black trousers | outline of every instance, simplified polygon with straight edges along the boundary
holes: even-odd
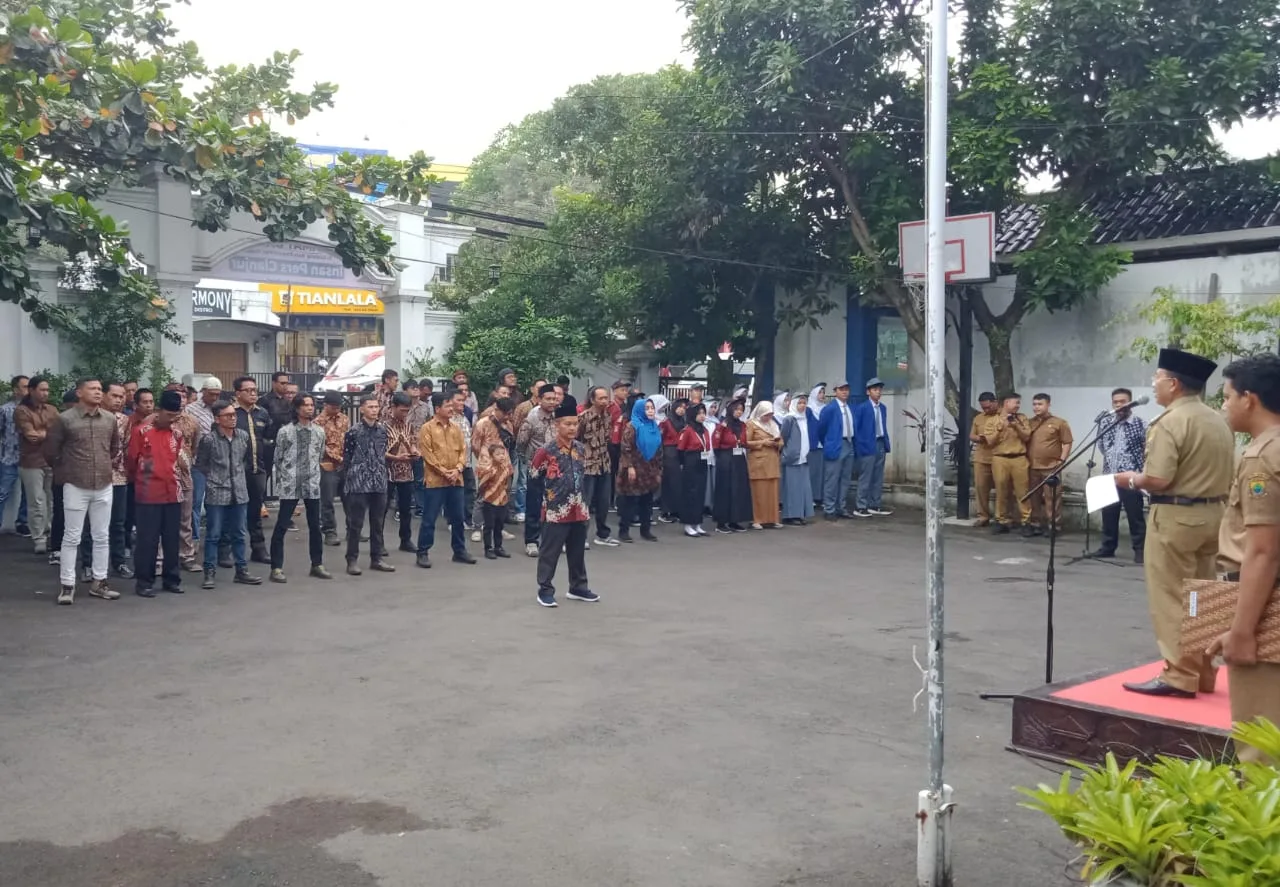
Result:
[[[1122,508],[1126,514],[1134,552],[1143,552],[1146,532],[1146,518],[1144,512],[1144,501],[1141,492],[1137,490],[1118,489],[1120,501],[1101,509],[1102,541],[1099,550],[1114,554],[1119,545],[1119,520]]]
[[[284,559],[284,541],[299,500],[295,499],[281,499],[276,523],[272,535],[270,547],[271,569],[283,569]],[[307,520],[309,540],[309,554],[312,567],[321,566],[323,559],[323,534],[321,528],[319,499],[302,499]]]
[[[383,530],[387,501],[387,493],[348,493],[344,499],[347,521],[347,537],[346,560],[351,563],[358,559],[360,540],[367,515],[369,522],[370,554],[371,563],[380,562],[386,555]]]
[[[568,562],[570,591],[581,591],[589,589],[586,568],[585,548],[588,534],[588,524],[584,521],[560,523],[547,523],[542,526],[537,571],[538,591],[554,594],[553,581],[563,548]]]
[[[179,552],[179,531],[182,510],[181,503],[150,504],[139,502],[135,505],[136,530],[135,565],[136,587],[141,588],[154,588],[156,577],[157,551],[163,549],[162,583],[164,589],[179,588],[181,583]]]
[[[527,482],[526,495],[526,520],[524,524],[524,540],[526,545],[539,542],[540,534],[543,525],[542,518],[545,494],[544,482],[541,478],[530,475]]]
[[[246,481],[248,496],[246,522],[248,543],[251,555],[266,559],[268,552],[262,522],[262,511],[268,475],[264,473],[254,474],[246,472]],[[230,553],[230,544],[225,534],[219,546],[220,559],[225,559]]]
[[[614,486],[612,476],[608,474],[601,475],[584,475],[583,494],[590,513],[595,519],[597,538],[604,539],[610,538],[611,530],[607,524],[607,520],[612,501],[612,495]]]
[[[334,500],[341,497],[342,493],[343,474],[340,470],[330,471],[322,469],[320,487],[321,497],[319,501],[320,505],[320,518],[322,533],[327,534],[337,532]]]
[[[651,526],[654,492],[649,492],[638,496],[622,495],[618,496],[618,504],[620,527],[619,532],[620,538],[629,536],[630,527],[638,522],[642,536],[647,536],[651,534]]]
[[[483,501],[482,505],[483,517],[483,542],[485,551],[502,550],[503,546],[503,530],[507,517],[508,506],[506,504],[498,505]]]
[[[415,494],[415,483],[411,480],[402,482],[391,482],[388,499],[390,504],[391,494],[394,494],[399,524],[399,537],[401,545],[415,545],[412,529],[412,522]]]

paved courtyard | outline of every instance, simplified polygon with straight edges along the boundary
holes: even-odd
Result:
[[[602,603],[535,606],[532,560],[412,568],[409,554],[393,556],[400,572],[325,583],[304,578],[305,533],[290,534],[291,584],[169,595],[54,606],[56,575],[13,537],[0,538],[0,884],[28,887],[597,887],[817,887],[906,887],[914,884],[916,794],[926,783],[925,709],[911,704],[922,683],[911,650],[924,657],[923,516],[908,511],[886,519],[689,541],[664,526],[662,542],[591,551],[587,563]],[[1055,780],[1045,766],[1008,753],[1009,707],[977,699],[982,690],[1020,690],[1036,685],[1043,672],[1044,543],[950,528],[947,541],[947,773],[956,790],[955,859],[958,883],[983,887],[1062,884],[1071,849],[1048,822],[1018,807],[1013,785]],[[1058,569],[1058,676],[1154,659],[1140,569],[1085,563]],[[1060,551],[1076,555],[1083,538],[1070,534]]]

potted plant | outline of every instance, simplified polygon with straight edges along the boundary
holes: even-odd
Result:
[[[1083,877],[1087,883],[1132,887],[1256,887],[1280,884],[1280,771],[1268,764],[1237,764],[1201,759],[1159,758],[1140,776],[1136,760],[1121,767],[1110,752],[1102,765],[1071,764],[1079,772],[1065,771],[1057,787],[1019,788],[1030,800],[1020,805],[1049,815],[1081,852]],[[1280,760],[1280,729],[1263,718],[1253,723],[1239,724],[1233,732],[1236,743],[1253,746],[1274,761]]]

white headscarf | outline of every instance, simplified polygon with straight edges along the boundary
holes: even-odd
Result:
[[[777,395],[773,401],[773,405],[775,417],[787,415],[790,411],[790,393],[787,389]]]
[[[800,435],[799,455],[797,464],[806,464],[810,446],[807,417],[807,410],[796,410],[794,401],[789,415],[794,419]]]
[[[808,400],[808,409],[817,419],[820,415],[821,409],[825,405],[824,401],[819,399],[820,395],[825,391],[826,383],[820,383],[811,389]]]
[[[781,436],[781,431],[775,419],[773,405],[767,401],[761,401],[755,405],[751,412],[750,422],[769,434],[773,437],[777,438]],[[768,416],[767,422],[763,417]]]

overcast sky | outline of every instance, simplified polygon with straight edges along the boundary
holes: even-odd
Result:
[[[301,141],[348,147],[384,148],[401,157],[419,148],[442,163],[466,164],[486,147],[500,128],[547,106],[570,87],[604,74],[650,72],[672,61],[691,61],[681,50],[685,21],[674,0],[544,0],[536,4],[511,0],[467,0],[455,3],[389,0],[331,6],[270,0],[192,0],[191,6],[175,5],[170,12],[183,38],[195,40],[210,65],[259,62],[275,50],[299,49],[300,84],[327,80],[340,85],[335,108],[313,116],[287,131]],[[1229,150],[1239,156],[1258,157],[1280,146],[1280,120],[1246,126],[1224,139]]]

